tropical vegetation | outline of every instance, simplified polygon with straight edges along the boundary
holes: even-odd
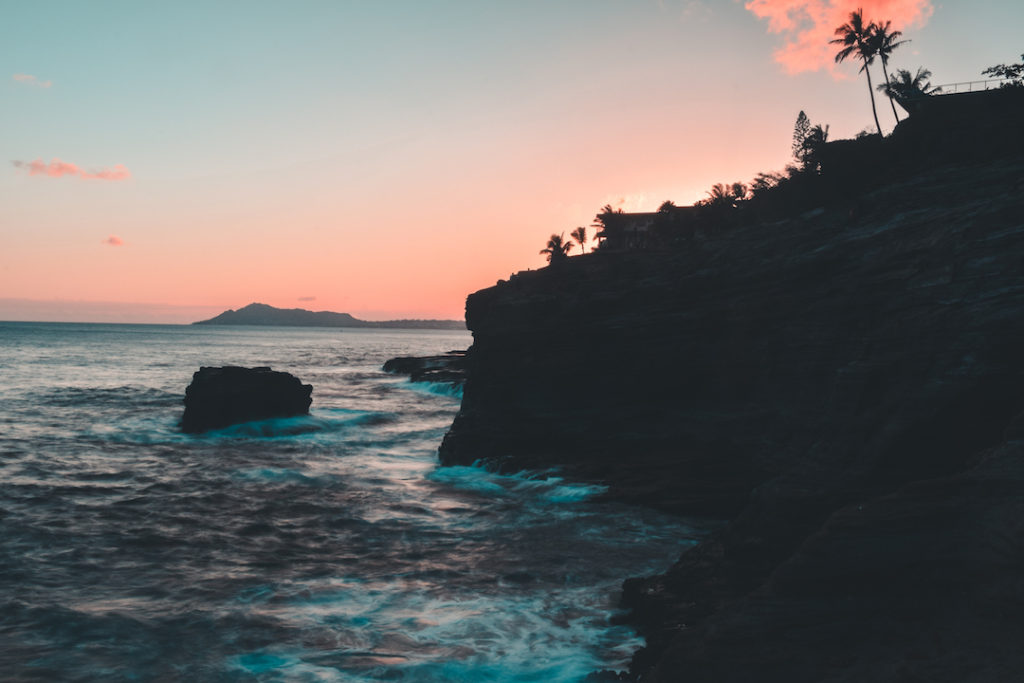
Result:
[[[746,198],[748,194],[748,186],[741,182],[736,182],[729,184],[718,183],[712,186],[711,190],[707,192],[708,197],[697,204],[706,207],[716,209],[729,209],[736,208],[740,202]]]
[[[862,8],[850,13],[849,21],[835,29],[834,33],[837,37],[829,42],[842,46],[835,56],[835,62],[840,63],[853,56],[862,60],[861,72],[865,73],[867,79],[873,115],[878,134],[882,134],[881,127],[878,119],[869,67],[878,53],[877,47],[876,28],[875,23],[865,24]]]
[[[588,239],[587,230],[585,226],[579,226],[570,233],[571,238],[580,246],[582,254],[586,252],[585,245]]]
[[[888,86],[890,82],[887,67],[889,58],[895,49],[911,41],[908,40],[898,40],[902,35],[902,31],[891,31],[891,22],[886,20],[884,24],[872,23],[870,27],[871,33],[868,41],[880,60],[885,81],[884,85]],[[893,97],[889,95],[890,104],[897,124],[899,120]]]
[[[546,254],[548,263],[554,265],[564,261],[568,258],[568,252],[572,246],[572,242],[565,239],[564,233],[560,234],[552,234],[549,239],[545,248],[539,251],[540,254]]]
[[[875,90],[888,96],[896,122],[900,120],[894,104],[905,105],[940,92],[941,88],[931,85],[932,72],[921,66],[912,73],[905,69],[888,70],[889,60],[894,50],[910,41],[901,39],[902,33],[892,29],[892,22],[865,22],[862,9],[850,13],[848,21],[834,31],[836,38],[828,42],[841,46],[835,57],[836,64],[851,58],[859,60],[868,83],[875,127],[865,129],[853,139],[829,144],[829,125],[814,124],[803,110],[798,113],[792,135],[793,162],[780,171],[758,173],[750,182],[716,183],[706,192],[707,196],[690,207],[680,207],[670,200],[664,201],[642,229],[643,239],[634,243],[646,247],[688,243],[695,236],[730,225],[741,219],[770,220],[792,217],[797,207],[812,208],[834,200],[842,200],[853,192],[878,182],[874,169],[879,168],[879,158],[889,146],[883,137],[874,97]],[[565,261],[574,244],[580,244],[581,255],[586,253],[587,227],[574,228],[568,241],[563,234],[552,234],[541,254],[547,255],[549,264]],[[598,211],[592,224],[597,242],[592,251],[600,250],[611,229],[632,224],[613,218],[624,211],[607,204]],[[1024,58],[1020,64],[1000,64],[984,69],[983,75],[1006,80],[1002,87],[1024,87]],[[869,71],[876,58],[881,62],[884,81],[874,88]],[[823,171],[824,161],[828,161],[827,176]]]
[[[894,79],[878,86],[878,90],[886,93],[890,98],[894,98],[898,101],[910,101],[941,92],[941,87],[933,86],[928,80],[932,75],[931,71],[922,67],[918,67],[917,72],[912,75],[908,70],[900,69],[894,72]]]
[[[1002,87],[1024,87],[1024,54],[1021,55],[1022,61],[1020,64],[1001,64],[990,67],[982,71],[982,75],[988,76],[992,78],[1001,78],[1006,80]]]
[[[829,126],[813,125],[805,112],[801,110],[794,126],[792,149],[794,159],[799,162],[801,170],[810,171],[817,171],[820,167],[820,153],[828,139]],[[756,178],[755,184],[759,183]]]

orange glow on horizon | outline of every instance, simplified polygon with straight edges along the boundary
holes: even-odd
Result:
[[[791,135],[798,111],[830,129],[830,139],[852,137],[874,123],[865,85],[836,80],[857,67],[833,65],[832,31],[858,6],[872,19],[890,20],[912,40],[889,69],[928,66],[936,84],[973,80],[987,66],[1017,59],[1024,4],[941,5],[931,0],[746,0],[742,3],[677,0],[629,4],[567,0],[552,4],[514,3],[315,3],[298,10],[274,3],[255,3],[244,12],[226,3],[205,3],[171,22],[162,6],[142,3],[131,13],[67,2],[51,13],[29,2],[11,5],[0,30],[7,47],[22,60],[1,82],[8,159],[0,176],[0,296],[8,301],[145,303],[170,315],[180,307],[219,311],[255,303],[343,312],[367,319],[462,318],[466,296],[522,270],[545,267],[541,250],[549,236],[591,226],[601,206],[652,212],[668,199],[681,207],[702,199],[715,183],[749,182],[760,172],[779,172],[792,160]],[[879,112],[883,132],[891,132],[895,118]]]

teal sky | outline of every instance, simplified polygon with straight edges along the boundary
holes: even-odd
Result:
[[[181,307],[183,316],[260,301],[276,305],[341,310],[368,317],[460,317],[465,295],[515,271],[543,264],[538,252],[549,234],[588,224],[604,203],[651,211],[665,199],[690,204],[715,182],[743,180],[787,164],[792,123],[801,108],[842,138],[872,125],[866,89],[853,65],[789,73],[773,56],[788,40],[739,2],[613,2],[4,2],[0,37],[0,198],[0,300],[108,302],[144,306]],[[935,84],[980,79],[983,67],[1021,59],[1024,2],[938,3],[873,0],[895,16],[927,10],[903,31],[913,41],[894,56],[893,68],[929,67]],[[33,175],[10,162],[70,163],[90,174],[121,166],[131,174],[125,181]],[[883,126],[892,128],[891,114],[878,102]]]

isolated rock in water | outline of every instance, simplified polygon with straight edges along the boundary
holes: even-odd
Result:
[[[408,374],[412,382],[423,382],[445,384],[460,388],[465,382],[466,364],[466,351],[460,351],[456,350],[440,356],[416,357],[401,357],[393,358],[385,362],[382,368],[385,372],[396,374]]]
[[[220,367],[202,367],[194,375],[184,398],[185,410],[180,425],[185,433],[196,433],[249,421],[308,414],[311,399],[312,385],[303,385],[298,378],[286,372],[274,371],[268,367],[249,368],[233,366]]]

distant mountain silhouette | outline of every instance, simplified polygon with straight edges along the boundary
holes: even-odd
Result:
[[[355,318],[349,314],[326,311],[311,311],[303,309],[282,309],[259,303],[253,303],[238,310],[228,310],[213,318],[193,323],[199,325],[244,325],[320,327],[411,329],[465,329],[465,322],[457,320],[421,320],[417,319],[384,321],[366,321]]]

